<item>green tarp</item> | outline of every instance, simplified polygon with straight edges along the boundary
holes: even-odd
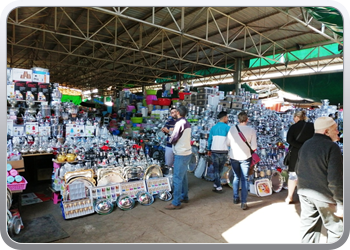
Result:
[[[72,101],[75,105],[79,105],[82,101],[82,97],[80,96],[64,95],[62,95],[61,100],[63,102],[67,102]]]
[[[323,74],[304,76],[300,76],[284,78],[276,79],[271,79],[271,81],[279,86],[284,91],[298,95],[303,98],[313,99],[316,102],[320,102],[321,99],[328,99],[331,105],[343,104],[343,72],[338,73],[333,73]]]

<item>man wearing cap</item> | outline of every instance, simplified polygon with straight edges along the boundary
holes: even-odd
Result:
[[[298,176],[298,193],[301,206],[301,239],[302,243],[318,243],[320,239],[322,225],[326,228],[327,232],[328,243],[333,243],[339,240],[343,233],[343,159],[341,151],[339,147],[335,142],[339,140],[337,125],[335,121],[330,117],[318,117],[314,123],[315,133],[313,137],[305,142],[300,149],[296,166],[296,172]]]
[[[212,191],[218,193],[223,193],[220,178],[220,174],[228,158],[228,148],[226,140],[229,129],[230,131],[230,126],[227,125],[228,119],[226,111],[221,111],[218,115],[219,122],[210,129],[207,148],[208,152],[208,156],[211,156],[214,168],[214,175],[215,177],[214,182],[214,186]]]

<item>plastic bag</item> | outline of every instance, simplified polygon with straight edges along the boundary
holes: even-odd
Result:
[[[206,165],[206,169],[204,175],[204,179],[208,181],[213,181],[215,180],[214,167],[211,161],[210,162],[208,161]]]
[[[197,166],[194,172],[194,175],[198,178],[203,178],[203,175],[206,169],[207,159],[205,156],[201,156],[199,159]]]

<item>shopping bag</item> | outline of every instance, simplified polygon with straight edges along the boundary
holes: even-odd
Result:
[[[194,172],[194,175],[198,178],[203,178],[203,175],[206,169],[207,159],[205,156],[201,156],[199,159],[197,166]]]
[[[207,161],[206,168],[204,175],[204,179],[208,181],[214,181],[215,179],[214,167],[211,161]]]

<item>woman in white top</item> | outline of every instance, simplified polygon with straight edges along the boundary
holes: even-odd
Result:
[[[227,136],[227,144],[230,148],[229,153],[230,160],[234,176],[233,181],[233,201],[235,205],[241,202],[241,207],[244,211],[248,208],[247,204],[248,188],[248,176],[249,168],[251,161],[251,151],[247,144],[243,140],[240,136],[236,126],[232,126]],[[238,126],[241,131],[254,152],[257,147],[257,143],[256,132],[253,128],[247,125],[248,117],[246,112],[243,111],[238,114],[239,125]],[[239,195],[239,185],[241,181],[241,201]]]

